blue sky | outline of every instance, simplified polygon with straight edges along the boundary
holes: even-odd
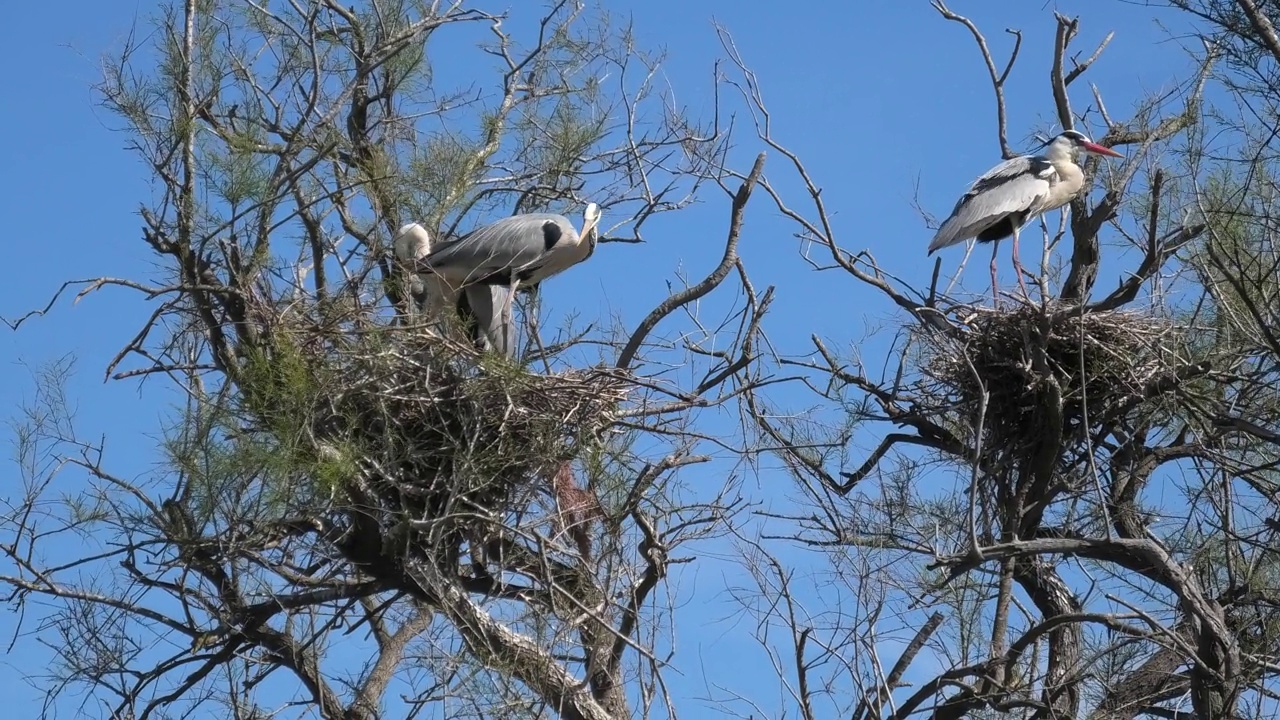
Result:
[[[609,1],[610,9],[632,15],[641,45],[667,47],[665,72],[679,102],[695,112],[711,110],[712,64],[721,54],[711,19],[725,25],[758,75],[775,120],[774,134],[804,159],[834,217],[844,247],[871,250],[884,266],[912,284],[925,284],[933,264],[923,254],[931,234],[911,205],[918,181],[920,202],[932,213],[944,216],[968,182],[999,160],[990,84],[970,36],[961,26],[943,21],[923,0],[869,3],[780,3],[731,0]],[[17,3],[0,26],[1,96],[0,211],[6,219],[4,284],[0,284],[0,315],[10,318],[43,304],[62,281],[96,276],[139,277],[155,270],[140,236],[139,204],[150,196],[146,169],[125,148],[115,120],[97,107],[92,91],[103,53],[120,45],[136,19],[152,10],[151,2],[71,0],[60,3]],[[1031,132],[1055,130],[1048,77],[1055,9],[1084,19],[1077,47],[1086,51],[1112,29],[1116,37],[1089,77],[1103,92],[1113,116],[1127,117],[1126,109],[1186,76],[1189,60],[1163,23],[1179,26],[1170,12],[1113,2],[989,2],[954,0],[951,7],[986,28],[999,60],[1012,44],[1002,27],[1024,30],[1023,56],[1007,86],[1010,141],[1024,149]],[[48,316],[32,320],[16,333],[0,329],[0,408],[7,414],[32,393],[27,369],[72,354],[79,368],[69,389],[83,435],[103,438],[123,475],[150,472],[154,439],[172,398],[152,386],[101,381],[104,367],[152,308],[130,292],[108,289],[72,305],[64,299]],[[729,207],[724,196],[710,189],[700,207],[653,224],[645,246],[606,245],[569,279],[547,287],[548,312],[617,313],[631,327],[663,296],[677,268],[696,276],[717,262]],[[758,286],[777,285],[779,294],[769,333],[781,349],[801,351],[812,332],[832,339],[837,346],[856,342],[893,312],[887,303],[834,272],[815,274],[800,257],[790,228],[760,195],[749,208],[741,252]],[[685,615],[679,633],[683,656],[676,688],[691,699],[713,693],[699,674],[717,659],[755,651],[743,624],[701,622],[733,615],[720,590],[735,582],[732,564],[706,563],[698,576],[679,579],[678,596],[707,602],[703,617]],[[40,695],[7,670],[29,669],[44,654],[29,636],[0,661],[0,690],[19,717],[34,713]],[[780,502],[788,492],[779,476],[747,484],[765,503]],[[974,292],[986,292],[986,255],[979,251],[964,284]],[[734,151],[736,167],[745,172],[760,146],[743,132]],[[774,153],[765,172],[787,186],[782,159]],[[13,498],[10,468],[4,466],[0,494]],[[962,247],[943,252],[944,270],[958,263]],[[870,358],[887,340],[873,337],[862,349]],[[0,616],[0,635],[11,632],[12,619]],[[1088,102],[1087,87],[1077,87],[1077,106]],[[734,683],[734,674],[720,671],[717,682]],[[1001,278],[1011,281],[1006,254]],[[760,693],[765,708],[778,698]]]

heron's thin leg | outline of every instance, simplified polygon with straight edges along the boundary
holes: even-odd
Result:
[[[512,277],[510,288],[501,316],[503,325],[503,334],[505,339],[510,337],[509,329],[514,327],[514,301],[519,285],[519,281],[517,277]],[[509,358],[514,357],[515,348],[513,346],[508,348],[504,348],[504,352]]]
[[[997,279],[997,252],[999,240],[993,242],[992,256],[990,265],[991,279],[991,284],[993,296],[993,306],[998,306],[999,302]]]
[[[1015,226],[1013,233],[1013,264],[1019,285],[1022,291],[1024,299],[1030,302],[1030,297],[1023,277],[1024,271],[1021,265],[1019,255],[1019,228]]]
[[[533,345],[542,361],[545,371],[549,376],[552,372],[549,362],[549,358],[540,336],[540,328],[538,320],[541,300],[541,285],[535,285],[531,294],[530,302],[526,303],[526,317],[529,329],[529,340]]]

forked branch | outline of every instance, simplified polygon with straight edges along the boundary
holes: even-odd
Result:
[[[1002,72],[998,70],[985,37],[973,21],[950,10],[942,0],[933,0],[932,5],[945,19],[962,24],[969,30],[978,46],[986,66],[995,96],[997,115],[998,140],[1002,155],[1006,160],[1017,155],[1010,147],[1007,138],[1007,116],[1004,87],[1018,56],[1022,41],[1021,31],[1007,27],[1006,32],[1014,36],[1014,45]]]

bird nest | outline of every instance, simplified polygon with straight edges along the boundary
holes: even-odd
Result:
[[[1173,328],[1166,322],[1131,311],[1081,312],[1081,307],[1055,303],[1045,307],[1027,304],[1008,311],[974,308],[962,331],[933,337],[932,351],[925,361],[925,373],[937,384],[931,394],[941,395],[947,405],[966,409],[965,426],[976,427],[977,411],[983,408],[984,447],[989,458],[1018,457],[1047,438],[1066,438],[1141,406],[1153,382],[1169,372],[1174,355],[1172,348]]]
[[[385,327],[343,335],[339,341],[274,332],[271,351],[248,363],[243,384],[251,413],[264,421],[274,436],[284,439],[314,486],[315,498],[329,498],[330,510],[354,518],[349,527],[370,542],[408,524],[449,526],[434,534],[433,551],[417,540],[416,547],[446,563],[455,558],[471,527],[484,518],[499,518],[522,512],[533,496],[531,480],[552,473],[560,461],[578,456],[612,424],[615,412],[634,386],[621,374],[603,369],[544,374],[530,373],[500,357],[479,354],[470,346],[415,329]]]

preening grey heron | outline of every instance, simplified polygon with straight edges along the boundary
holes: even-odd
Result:
[[[998,298],[996,287],[996,251],[999,240],[1012,235],[1014,268],[1024,295],[1028,296],[1019,259],[1018,241],[1020,229],[1033,218],[1068,204],[1084,187],[1084,173],[1076,161],[1079,152],[1118,157],[1123,155],[1093,142],[1081,132],[1067,129],[1046,143],[1044,154],[1019,156],[1002,162],[978,178],[956,204],[951,214],[939,228],[928,248],[928,254],[974,237],[979,242],[993,242],[991,269],[993,294]]]
[[[450,312],[470,315],[476,323],[476,340],[486,349],[512,356],[515,348],[515,329],[512,323],[503,321],[500,311],[507,301],[508,288],[495,285],[471,285],[459,290],[451,288],[438,276],[432,273],[419,274],[413,271],[419,261],[428,256],[432,249],[431,237],[427,230],[417,223],[408,223],[398,230],[393,242],[395,258],[410,272],[409,297],[410,314],[422,314],[429,323],[448,322]]]
[[[431,246],[427,255],[416,257],[415,270],[426,278],[428,296],[435,295],[439,300],[428,297],[427,306],[438,311],[455,307],[459,292],[463,295],[490,348],[511,356],[515,352],[513,310],[515,294],[520,287],[532,286],[589,258],[596,247],[601,213],[597,204],[589,203],[585,209],[581,231],[575,229],[569,219],[560,214],[534,213],[511,216],[477,229],[466,235]]]
[[[393,251],[396,259],[404,269],[409,271],[407,287],[410,296],[408,305],[412,314],[424,310],[423,304],[428,297],[426,293],[426,279],[412,271],[418,261],[430,254],[431,248],[431,237],[427,230],[417,223],[408,223],[399,228],[393,240]]]

